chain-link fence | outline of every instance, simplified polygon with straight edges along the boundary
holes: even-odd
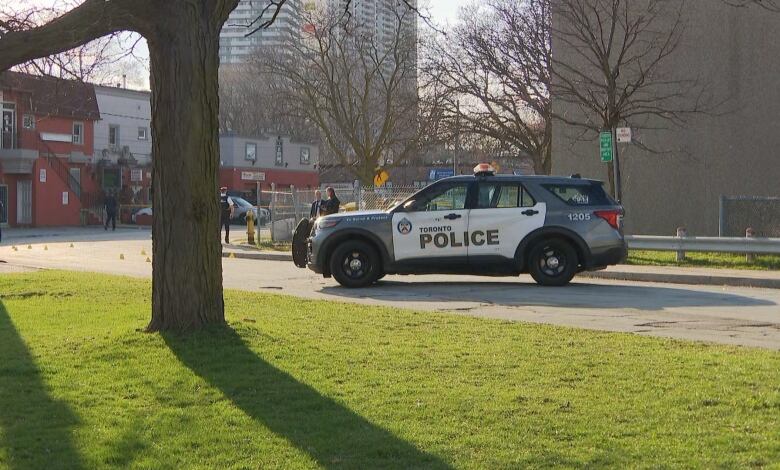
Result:
[[[719,228],[719,237],[745,237],[746,229],[752,228],[756,237],[780,237],[780,197],[734,196],[721,196],[720,201]]]
[[[360,210],[386,210],[409,197],[420,189],[414,186],[394,186],[392,187],[382,187],[378,188],[372,187],[366,187],[360,188],[358,196],[359,203],[358,206]]]
[[[293,187],[277,191],[273,186],[271,191],[262,191],[262,200],[268,204],[262,208],[269,210],[269,219],[268,224],[259,228],[259,239],[269,239],[275,242],[290,241],[296,224],[302,218],[309,217],[311,205],[315,198],[314,190],[299,190]],[[337,196],[341,202],[341,211],[372,210],[386,210],[407,198],[420,189],[413,186],[404,186],[400,187],[359,187],[351,191],[339,191]]]

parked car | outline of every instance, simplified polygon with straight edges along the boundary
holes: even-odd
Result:
[[[152,207],[143,208],[135,212],[131,215],[131,219],[134,224],[143,225],[151,225],[152,217]]]
[[[245,198],[231,196],[230,198],[233,202],[235,206],[233,217],[230,221],[235,224],[246,224],[246,215],[248,211],[252,211],[254,215],[256,223],[260,225],[264,225],[268,223],[270,219],[270,214],[268,210],[263,208],[257,208],[244,199]]]

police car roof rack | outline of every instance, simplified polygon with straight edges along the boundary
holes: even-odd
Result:
[[[495,176],[495,172],[494,168],[488,163],[480,163],[474,167],[473,172],[476,177]]]

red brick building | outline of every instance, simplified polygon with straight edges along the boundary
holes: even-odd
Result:
[[[5,72],[0,75],[0,105],[2,113],[0,118],[0,197],[6,209],[0,215],[0,223],[12,226],[36,226],[77,225],[83,220],[82,208],[95,205],[94,201],[99,199],[93,164],[94,124],[100,117],[93,86],[75,81],[33,76],[14,72]]]

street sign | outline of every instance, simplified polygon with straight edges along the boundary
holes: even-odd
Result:
[[[265,181],[266,176],[264,172],[242,171],[241,174],[241,180],[244,181],[258,181],[256,182]]]
[[[375,174],[374,181],[375,186],[378,187],[382,186],[388,181],[390,177],[389,173],[386,170],[382,169]]]
[[[612,133],[609,131],[605,131],[600,133],[600,151],[601,161],[605,163],[612,162],[613,158],[613,150]]]
[[[618,143],[630,143],[632,140],[632,130],[628,126],[623,128],[616,128],[616,139]]]

